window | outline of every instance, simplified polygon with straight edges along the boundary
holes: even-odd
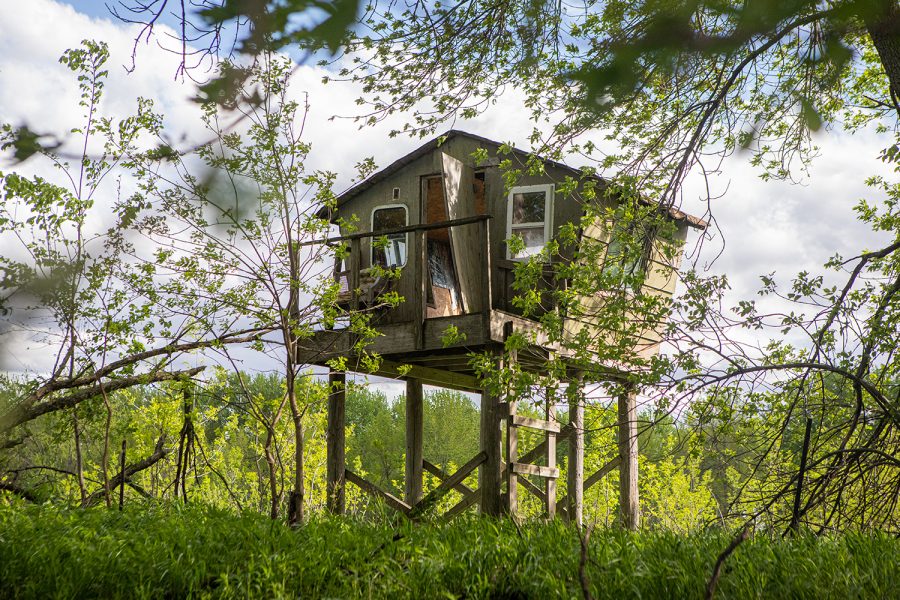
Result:
[[[524,241],[525,249],[517,254],[508,251],[508,258],[513,259],[524,259],[539,254],[550,237],[552,218],[553,196],[554,188],[552,184],[514,187],[510,192],[508,202],[508,218],[507,237],[518,236]]]
[[[641,223],[633,222],[626,224],[620,222],[608,224],[609,238],[603,268],[603,272],[611,278],[623,281],[641,275],[645,269],[648,259],[649,245],[648,241],[652,235]]]
[[[408,234],[403,233],[386,235],[387,244],[383,246],[378,243],[379,236],[373,237],[371,247],[371,262],[386,268],[403,267],[407,261],[407,246]],[[408,225],[408,214],[406,205],[389,205],[376,208],[372,214],[372,231],[376,233],[400,228]]]

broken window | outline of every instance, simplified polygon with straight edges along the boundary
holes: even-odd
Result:
[[[386,268],[403,267],[407,261],[407,251],[408,233],[389,233],[382,237],[374,236],[372,243],[372,249],[371,262]],[[378,232],[394,230],[404,227],[408,224],[408,213],[405,205],[391,205],[376,208],[372,215],[372,231],[377,234]]]

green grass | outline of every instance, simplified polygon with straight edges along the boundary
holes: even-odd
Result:
[[[232,598],[580,598],[578,575],[578,540],[574,531],[560,523],[524,525],[520,531],[508,521],[466,519],[445,525],[387,526],[337,519],[316,519],[296,531],[257,515],[238,515],[200,507],[181,508],[172,505],[128,509],[123,513],[103,509],[69,510],[50,507],[0,507],[0,596],[15,598]],[[771,541],[759,535],[740,546],[728,561],[719,583],[718,598],[900,598],[900,541],[884,536],[847,535],[820,539],[805,537],[788,541]],[[596,530],[591,541],[591,560],[588,571],[596,598],[701,598],[715,560],[730,539],[724,532],[682,536],[658,531],[633,534],[612,530]]]

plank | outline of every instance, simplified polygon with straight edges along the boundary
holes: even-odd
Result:
[[[330,245],[349,241],[377,236],[379,237],[383,236],[421,231],[427,231],[471,224],[492,219],[491,215],[475,215],[452,220],[443,221],[432,223],[411,225],[390,229],[380,230],[377,232],[361,232],[340,236],[332,237],[322,240],[314,240],[301,243],[296,245],[299,247],[322,244]]]
[[[507,424],[506,433],[506,460],[508,465],[512,463],[513,469],[506,469],[505,474],[507,490],[506,497],[507,504],[506,508],[508,513],[513,516],[517,515],[518,497],[517,493],[518,473],[516,469],[518,432],[516,427],[512,423],[516,415],[517,405],[517,401],[511,400],[507,404],[508,416],[506,420]]]
[[[556,515],[556,510],[557,480],[552,478],[548,478],[544,480],[545,485],[544,494],[544,507],[548,518],[553,519]],[[557,439],[559,431],[555,432],[546,431],[545,435],[545,442],[547,451],[547,455],[546,465],[550,468],[556,468]],[[550,422],[558,423],[554,389],[547,389],[545,404],[545,412],[546,420]]]
[[[559,433],[561,428],[558,422],[551,421],[517,415],[512,417],[512,424],[516,427],[523,427],[555,433]]]
[[[517,462],[512,463],[512,472],[521,475],[531,475],[548,478],[559,478],[559,469],[536,465]]]
[[[425,512],[458,484],[460,483],[467,477],[479,466],[486,461],[486,453],[481,451],[453,474],[443,481],[410,510],[409,514],[410,518],[415,518]]]
[[[438,466],[423,458],[423,466],[426,471],[437,477],[442,481],[449,478],[450,474],[445,471]],[[454,490],[464,495],[473,494],[477,492],[461,482],[453,487]]]
[[[479,313],[428,318],[424,324],[424,348],[429,349],[462,348],[482,345],[489,341],[484,335],[482,315]],[[444,339],[449,327],[454,327],[459,334],[458,339],[446,345]]]
[[[583,490],[587,490],[599,481],[613,470],[619,466],[621,459],[617,456],[609,461],[584,481]],[[557,502],[562,513],[565,513],[567,509],[568,497],[564,496]]]
[[[540,499],[542,503],[546,504],[547,498],[546,494],[540,488],[524,477],[518,478],[518,483],[527,491]],[[555,481],[555,478],[548,478],[547,481]]]
[[[475,492],[465,497],[444,514],[442,518],[445,520],[449,520],[466,510],[481,500],[481,489],[473,491]]]
[[[425,384],[468,392],[481,391],[481,386],[476,377],[465,374],[412,364],[382,360],[379,370],[374,375],[397,379],[403,377],[416,379]]]
[[[353,483],[365,492],[384,501],[389,506],[408,517],[412,507],[403,501],[397,498],[391,494],[381,489],[374,484],[357,475],[350,470],[346,468],[345,473],[345,480]]]

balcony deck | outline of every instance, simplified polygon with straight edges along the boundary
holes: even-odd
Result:
[[[373,374],[393,378],[401,376],[401,366],[412,366],[404,374],[429,384],[468,391],[478,391],[481,387],[471,367],[469,354],[500,347],[510,330],[535,336],[536,343],[519,352],[518,359],[523,369],[540,371],[549,354],[560,349],[543,340],[537,322],[493,308],[490,312],[424,319],[420,325],[416,322],[374,324],[380,335],[364,348],[366,352],[375,353],[382,357],[381,369]],[[349,370],[367,370],[357,366],[361,359],[354,350],[357,337],[347,329],[317,331],[312,338],[304,341],[298,351],[298,363],[326,366],[329,361],[339,357],[347,357]],[[445,339],[448,328],[455,328],[456,334],[452,340]]]

